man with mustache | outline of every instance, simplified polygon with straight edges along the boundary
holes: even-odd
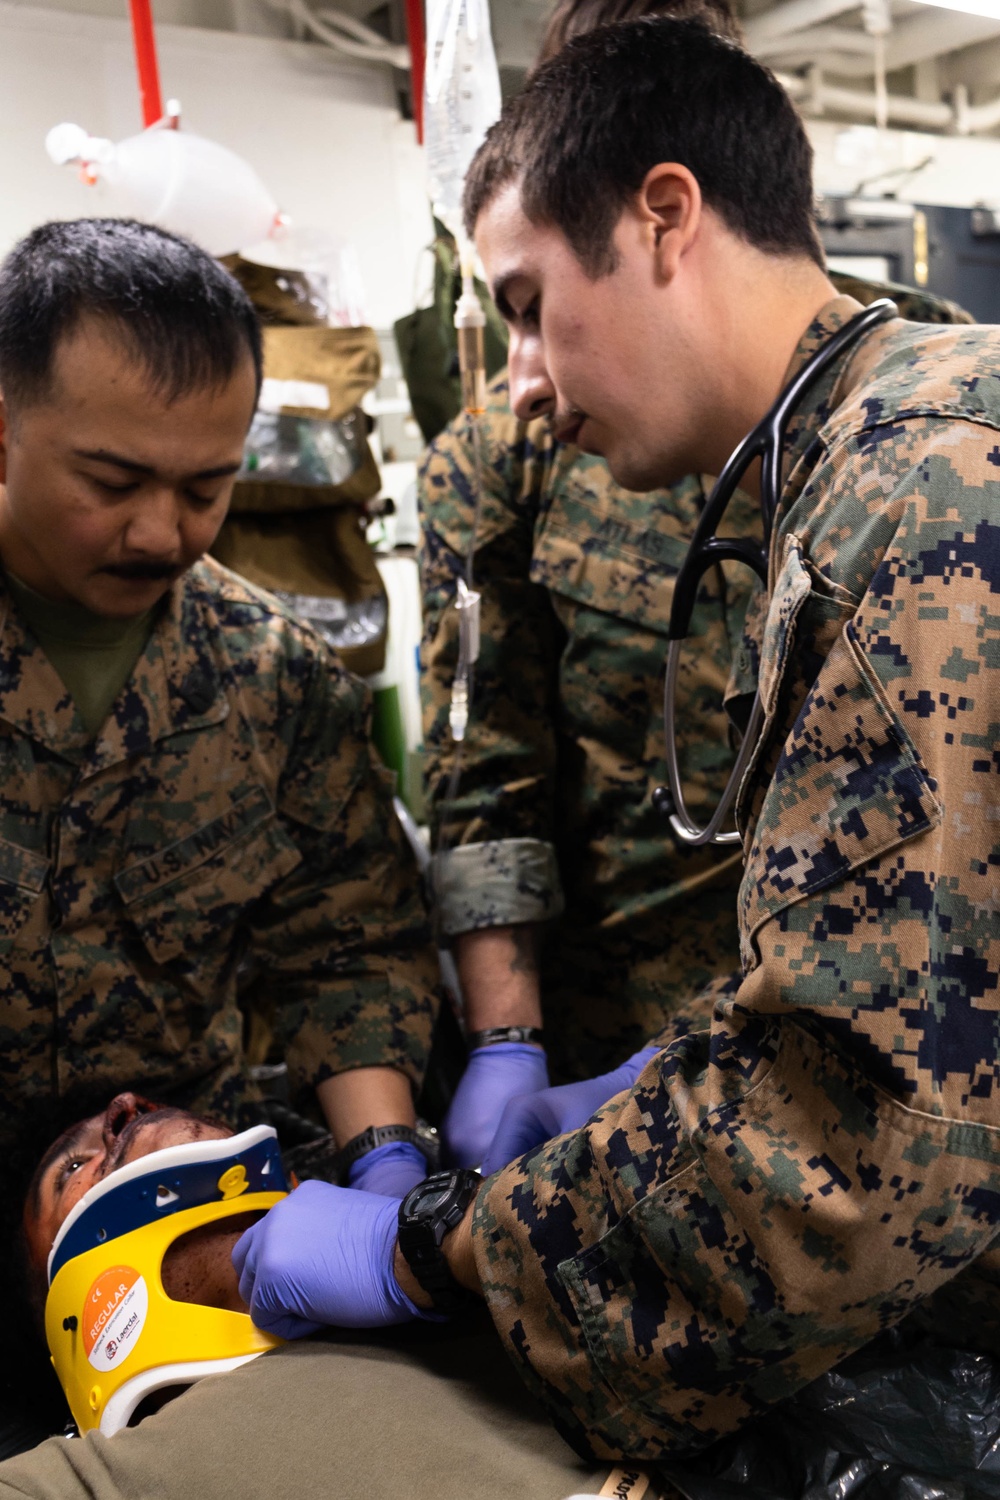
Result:
[[[368,693],[285,608],[206,557],[225,516],[261,380],[257,319],[243,291],[216,262],[188,242],[146,225],[108,219],[43,225],[13,250],[0,273],[0,1151],[9,1149],[25,1110],[84,1083],[108,1096],[127,1084],[244,1126],[258,1104],[243,1052],[244,1012],[265,1007],[287,1059],[294,1104],[319,1111],[342,1146],[372,1127],[393,1126],[393,1139],[356,1158],[351,1179],[402,1192],[427,1171],[411,1130],[434,1010],[434,970],[414,865],[393,813],[388,781],[368,747]],[[5,1345],[0,1360],[0,1452],[7,1403],[16,1404],[20,1380]]]

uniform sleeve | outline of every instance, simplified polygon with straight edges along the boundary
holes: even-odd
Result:
[[[509,410],[505,375],[491,384],[487,411],[480,424],[482,497],[474,557],[475,588],[481,592],[481,645],[456,797],[449,801],[449,784],[456,767],[456,750],[447,721],[459,645],[455,595],[473,533],[477,469],[471,429],[461,416],[430,447],[420,477],[423,540],[421,564],[425,626],[421,657],[426,780],[434,845],[448,850],[435,864],[435,890],[445,934],[553,918],[563,907],[552,829],[556,749],[554,728],[561,629],[544,588],[530,580],[534,532],[551,454],[551,441],[543,424],[519,425]]]
[[[258,974],[253,992],[272,1013],[284,1042],[291,1083],[299,1095],[332,1075],[356,1067],[383,1065],[398,1068],[418,1087],[423,1075],[436,1008],[436,967],[415,863],[392,807],[391,779],[369,749],[370,697],[366,687],[318,649],[295,664],[304,677],[297,709],[280,727],[288,750],[278,788],[277,811],[281,838],[300,856],[296,866],[272,891],[253,916],[252,957]]]
[[[768,719],[754,771],[740,909],[745,976],[733,995],[720,988],[709,1028],[673,1040],[624,1093],[575,1134],[558,1138],[489,1180],[478,1198],[473,1232],[477,1262],[493,1317],[521,1373],[579,1452],[651,1460],[711,1442],[817,1377],[969,1267],[1000,1230],[1000,966],[998,792],[1000,724],[1000,458],[996,431],[984,424],[913,417],[851,438],[804,494],[799,525],[785,536],[764,629],[760,682]]]

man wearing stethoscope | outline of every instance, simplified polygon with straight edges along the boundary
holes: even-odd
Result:
[[[808,141],[786,94],[760,64],[693,23],[654,19],[601,29],[572,43],[505,111],[471,169],[465,205],[498,306],[510,326],[511,399],[521,420],[550,412],[557,434],[605,457],[617,482],[633,490],[669,484],[691,471],[722,475],[676,589],[672,637],[688,634],[687,604],[701,570],[738,552],[761,585],[748,625],[743,765],[717,819],[699,829],[673,790],[673,835],[696,842],[738,829],[746,863],[738,904],[745,975],[703,1031],[658,1038],[633,1087],[608,1102],[580,1083],[512,1103],[484,1164],[489,1182],[441,1183],[400,1217],[403,1262],[414,1216],[435,1244],[409,1281],[389,1233],[376,1244],[352,1195],[329,1187],[301,1202],[295,1193],[248,1236],[243,1295],[268,1318],[281,1303],[319,1321],[348,1321],[358,1300],[346,1265],[392,1287],[394,1266],[421,1306],[457,1311],[455,1285],[481,1292],[523,1378],[581,1452],[654,1462],[731,1430],[817,1376],[941,1291],[970,1285],[1000,1229],[1000,437],[1000,329],[921,327],[833,294],[814,229]],[[737,483],[759,497],[768,545],[715,544],[727,496]]]

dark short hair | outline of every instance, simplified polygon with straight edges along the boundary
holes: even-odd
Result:
[[[255,311],[242,288],[217,261],[186,239],[148,224],[123,219],[85,219],[44,224],[18,243],[0,266],[0,388],[12,409],[44,399],[51,390],[53,364],[59,344],[90,316],[108,323],[148,374],[151,387],[169,402],[191,391],[225,386],[248,354],[252,359],[259,388],[262,371],[261,335]]]
[[[727,0],[558,0],[547,22],[536,61],[537,68],[558,54],[569,41],[598,27],[646,16],[660,15],[699,21],[710,30],[740,46],[745,45],[743,31]]]
[[[815,225],[811,176],[812,150],[791,99],[768,69],[697,21],[656,16],[627,21],[578,36],[533,76],[522,93],[509,101],[473,161],[465,183],[464,217],[470,236],[483,209],[508,184],[519,181],[523,212],[532,222],[551,224],[563,233],[586,272],[595,278],[614,269],[613,234],[619,219],[654,164],[672,161],[686,165],[698,180],[704,200],[733,233],[769,254],[807,256],[822,268],[824,261]]]

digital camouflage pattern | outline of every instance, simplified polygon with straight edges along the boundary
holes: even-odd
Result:
[[[876,282],[832,270],[828,275],[839,294],[849,296],[866,306],[885,296],[894,302],[901,318],[911,321],[935,324],[974,324],[975,320],[971,314],[955,302],[932,293],[894,282]]]
[[[663,672],[673,581],[703,503],[703,484],[694,478],[668,491],[638,496],[616,487],[602,461],[554,443],[545,421],[521,425],[510,412],[505,373],[492,383],[480,429],[484,497],[475,558],[475,585],[482,593],[481,652],[457,798],[447,806],[448,784],[456,759],[447,717],[457,655],[456,585],[472,534],[475,462],[468,420],[460,417],[430,446],[422,470],[424,640],[421,654],[426,776],[433,842],[449,851],[436,864],[435,889],[444,935],[518,922],[547,924],[540,965],[550,1067],[556,1079],[598,1074],[639,1048],[694,990],[737,965],[735,898],[739,858],[676,845],[649,797],[665,777],[661,720]],[[678,705],[679,735],[689,808],[711,808],[732,760],[721,695],[745,606],[743,570],[730,566],[727,586],[718,574],[708,580],[699,603],[699,650],[688,654]],[[890,294],[904,317],[926,322],[972,322],[965,310],[928,292],[833,274],[835,285],[866,303]],[[758,524],[752,506],[730,512],[726,526],[744,535]]]
[[[238,1121],[253,1092],[244,1068],[240,1003],[272,1011],[298,1097],[338,1070],[379,1062],[421,1078],[435,1003],[424,916],[411,859],[395,820],[387,778],[368,750],[368,694],[278,602],[205,559],[179,582],[101,732],[89,740],[68,692],[3,592],[0,603],[0,1141],[17,1130],[19,1104],[90,1084],[109,1097],[125,1084]]]
[[[477,1201],[473,1243],[493,1316],[521,1373],[581,1451],[654,1460],[711,1441],[811,1380],[938,1291],[949,1295],[974,1278],[997,1295],[996,1253],[984,1254],[1000,1227],[1000,328],[931,328],[894,320],[870,333],[823,378],[789,431],[784,483],[772,545],[767,609],[751,612],[767,720],[739,807],[747,861],[739,899],[745,973],[736,991],[718,993],[711,1027],[671,1036],[629,1092],[613,1100],[579,1132],[559,1138],[493,1177]],[[794,368],[858,308],[840,297],[806,330]]]
[[[678,848],[650,796],[663,780],[662,683],[673,581],[704,502],[700,481],[641,496],[615,486],[604,463],[553,441],[547,421],[519,424],[510,411],[505,376],[493,382],[480,428],[484,494],[475,555],[475,587],[482,592],[480,652],[457,797],[446,802],[454,754],[447,714],[457,654],[455,590],[469,544],[474,506],[474,455],[467,426],[454,423],[429,450],[422,470],[424,637],[422,653],[427,780],[435,846],[453,846],[437,860],[435,888],[445,934],[513,923],[547,922],[540,973],[547,1047],[554,1077],[581,1077],[604,1071],[660,1030],[673,1004],[739,961],[735,910],[740,860],[722,851]],[[690,806],[706,811],[724,784],[731,760],[723,697],[745,600],[712,574],[698,599],[699,646],[686,656],[680,692],[681,757]],[[753,524],[749,508],[737,524]]]

